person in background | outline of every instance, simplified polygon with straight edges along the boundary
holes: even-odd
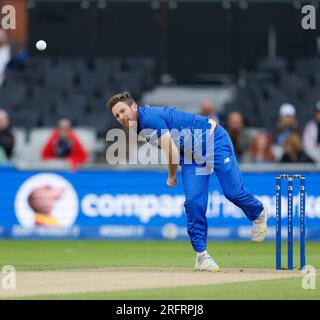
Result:
[[[307,123],[304,129],[303,136],[303,141],[304,147],[311,148],[320,148],[320,99],[316,104],[314,108],[314,118]]]
[[[250,146],[249,151],[245,158],[246,163],[247,162],[260,163],[265,163],[274,162],[275,160],[274,153],[273,155],[272,148],[272,140],[271,136],[267,133],[265,132],[261,132],[254,137],[252,138]]]
[[[16,40],[15,42],[11,43],[11,59],[7,66],[7,74],[9,74],[9,72],[16,71],[20,71],[26,67],[26,62],[28,58],[28,54],[24,41],[18,41]]]
[[[249,134],[245,128],[244,124],[244,120],[242,115],[240,112],[234,111],[228,115],[227,120],[227,130],[231,138],[235,151],[237,157],[240,162],[242,157],[248,150],[250,145],[251,139]]]
[[[42,160],[57,159],[68,160],[72,169],[74,170],[80,165],[84,163],[88,160],[88,156],[87,152],[81,143],[79,139],[73,130],[72,131],[71,123],[68,119],[64,118],[59,120],[57,129],[53,131],[48,141],[44,147],[42,151]]]
[[[276,128],[274,136],[274,143],[278,145],[283,145],[285,139],[292,133],[296,133],[300,135],[301,134],[296,116],[296,111],[295,107],[291,104],[287,103],[280,105],[279,113],[279,117],[277,121]]]
[[[217,122],[219,122],[218,116],[216,111],[214,103],[212,101],[205,99],[207,100],[203,100],[200,105],[200,115],[204,116],[216,121]]]
[[[0,29],[0,85],[1,87],[5,78],[5,74],[6,68],[11,59],[11,51],[10,46],[8,40],[8,36],[6,31],[2,29]]]
[[[284,149],[284,153],[281,159],[282,164],[283,163],[311,163],[315,162],[304,152],[302,141],[298,133],[292,133],[285,139],[283,147]]]
[[[7,159],[10,159],[12,155],[15,142],[15,139],[10,127],[10,120],[7,111],[0,109],[0,149],[2,149],[2,155],[4,152],[4,154]]]

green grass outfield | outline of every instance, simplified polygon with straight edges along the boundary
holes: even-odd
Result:
[[[75,240],[63,241],[0,240],[0,268],[5,265],[12,265],[19,271],[62,270],[96,268],[132,267],[151,268],[188,268],[192,269],[195,255],[188,242],[141,241],[142,242],[124,241],[81,241]],[[173,288],[129,290],[124,291],[42,296],[39,298],[80,299],[193,299],[280,299],[320,299],[320,290],[302,290],[300,278],[289,279],[269,280],[240,283],[235,283]],[[275,258],[275,246],[274,242],[254,243],[249,242],[209,242],[208,251],[214,258],[221,268],[274,268]],[[320,266],[320,242],[307,242],[307,263],[317,268]],[[299,243],[295,243],[295,267],[299,262]],[[284,258],[282,263],[285,265],[286,248],[284,242],[283,247]],[[320,286],[320,280],[318,276],[317,288]]]

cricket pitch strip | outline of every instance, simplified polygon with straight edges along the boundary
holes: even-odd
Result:
[[[223,269],[220,273],[197,272],[187,269],[125,268],[110,268],[106,269],[95,269],[59,271],[25,271],[17,272],[16,277],[16,290],[5,290],[0,288],[0,299],[49,294],[61,294],[91,292],[105,292],[135,289],[160,288],[169,287],[231,283],[247,282],[252,281],[281,279],[297,277],[303,277],[302,271],[277,271],[270,269]]]

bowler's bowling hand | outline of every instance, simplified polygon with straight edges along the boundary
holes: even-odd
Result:
[[[167,183],[166,182],[167,186],[174,187],[176,186],[177,182],[176,176],[168,176]]]

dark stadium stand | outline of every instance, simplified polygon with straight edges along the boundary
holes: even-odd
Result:
[[[320,58],[311,58],[309,59],[302,59],[295,61],[292,69],[284,59],[267,59],[260,62],[255,70],[241,74],[236,98],[225,106],[226,113],[234,110],[238,110],[242,112],[248,126],[257,127],[264,127],[271,131],[274,127],[280,105],[286,102],[292,103],[296,107],[299,124],[303,127],[312,116],[312,111],[315,104],[320,98]]]
[[[13,126],[22,127],[28,129],[45,126],[55,126],[58,119],[62,117],[68,117],[77,126],[93,126],[101,138],[111,126],[118,126],[111,116],[102,112],[106,101],[113,94],[123,90],[130,91],[138,100],[143,91],[151,88],[155,83],[155,61],[147,57],[135,58],[98,58],[94,60],[71,58],[30,57],[25,63],[14,69],[9,69],[5,83],[0,89],[0,96],[1,106],[8,110],[11,116]]]
[[[156,65],[155,60],[146,57],[136,58],[103,58],[99,57],[94,60],[76,58],[30,57],[25,63],[13,68],[8,68],[6,80],[0,90],[1,107],[9,111],[12,126],[21,129],[26,129],[28,133],[38,128],[51,128],[56,126],[58,120],[63,117],[69,118],[75,127],[93,128],[97,134],[96,139],[104,139],[107,130],[119,126],[116,120],[108,113],[103,111],[107,99],[115,93],[126,90],[131,92],[138,101],[146,90],[153,88],[156,83]],[[235,99],[225,105],[221,118],[226,120],[226,115],[232,111],[240,111],[245,119],[246,126],[255,129],[266,129],[270,134],[274,131],[278,116],[280,104],[291,103],[296,107],[297,117],[301,129],[312,118],[314,105],[320,98],[320,63],[318,58],[300,59],[289,63],[283,59],[266,59],[258,62],[255,69],[243,72],[239,76]]]

